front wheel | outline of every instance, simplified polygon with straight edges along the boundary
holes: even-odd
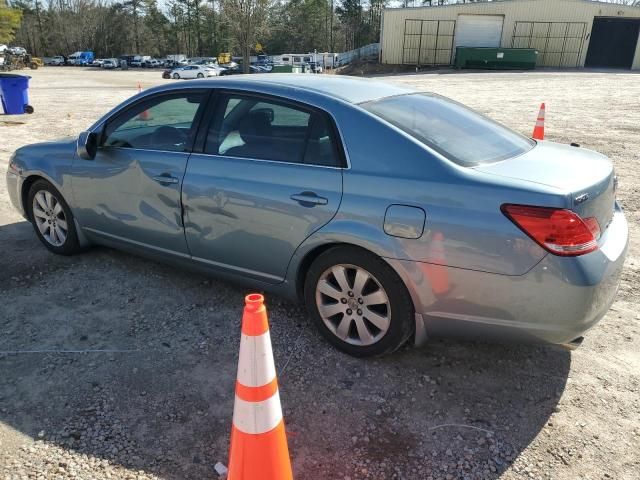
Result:
[[[315,260],[307,273],[304,292],[305,302],[314,322],[324,336],[337,348],[351,355],[362,357],[380,355],[394,351],[406,342],[414,331],[414,312],[412,300],[403,282],[388,264],[378,257],[357,247],[332,247]]]
[[[37,180],[31,187],[28,194],[28,212],[36,233],[41,242],[52,252],[63,255],[70,255],[80,251],[80,247],[71,210],[60,193],[48,182],[44,180]]]
[[[204,75],[202,73],[198,73],[197,76],[199,78],[204,78]]]

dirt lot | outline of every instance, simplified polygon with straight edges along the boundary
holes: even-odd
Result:
[[[640,479],[640,234],[640,75],[590,72],[421,74],[383,77],[385,81],[404,83],[453,97],[530,135],[540,101],[547,101],[547,138],[563,142],[574,141],[612,157],[620,178],[619,196],[632,228],[631,246],[619,298],[605,319],[589,333],[582,347],[573,353],[547,346],[521,346],[437,340],[420,349],[407,349],[380,360],[356,360],[332,350],[311,327],[302,309],[273,297],[268,298],[273,341],[295,474],[297,479],[568,479]],[[0,194],[0,479],[215,479],[214,464],[227,459],[243,289],[100,247],[70,258],[52,256],[39,243],[29,225],[10,208],[3,180]],[[0,171],[4,172],[11,152],[22,145],[78,133],[107,110],[137,91],[137,81],[146,87],[162,82],[159,72],[108,72],[52,67],[33,72],[31,95],[36,112],[33,116],[0,117]]]

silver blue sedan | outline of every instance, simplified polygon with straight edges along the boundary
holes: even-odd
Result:
[[[316,326],[333,345],[353,355],[367,356],[392,352],[410,339],[420,344],[430,335],[463,334],[477,338],[505,335],[574,346],[604,316],[615,297],[628,244],[627,222],[615,199],[616,177],[609,158],[585,149],[526,138],[446,98],[373,81],[345,77],[273,74],[198,81],[149,89],[118,106],[77,137],[23,147],[12,156],[7,173],[8,190],[13,204],[30,221],[43,244],[54,253],[68,255],[94,244],[111,246],[196,269],[304,301]]]

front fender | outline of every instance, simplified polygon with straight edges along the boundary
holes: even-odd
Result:
[[[43,178],[52,184],[63,196],[69,205],[72,206],[73,200],[71,185],[71,176],[76,144],[76,138],[52,142],[48,142],[26,146],[17,150],[13,156],[12,165],[19,173],[16,186],[16,192],[23,212],[27,211],[24,202],[26,193],[25,188],[37,177]]]

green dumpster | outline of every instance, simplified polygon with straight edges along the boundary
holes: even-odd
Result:
[[[454,67],[458,69],[466,68],[493,69],[534,69],[536,62],[538,53],[536,49],[520,48],[489,48],[467,47],[457,47]]]
[[[290,65],[274,65],[271,71],[273,73],[291,73],[293,69],[294,68]]]

